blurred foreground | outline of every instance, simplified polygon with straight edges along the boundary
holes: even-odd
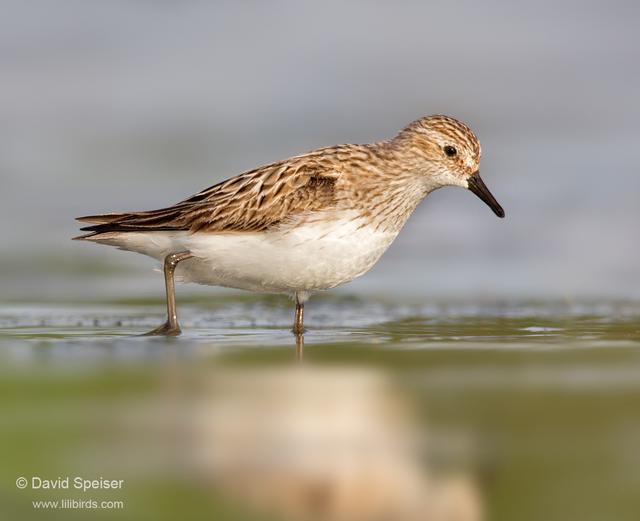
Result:
[[[73,511],[81,518],[142,519],[206,518],[232,520],[356,521],[401,520],[635,520],[640,507],[637,439],[640,434],[640,307],[634,304],[501,303],[467,304],[402,304],[346,298],[320,298],[311,301],[303,364],[296,362],[293,338],[289,333],[291,306],[285,299],[228,297],[208,303],[194,299],[181,307],[185,335],[177,339],[136,337],[161,319],[161,303],[94,303],[54,305],[6,304],[0,310],[0,399],[3,421],[0,437],[0,516],[4,519],[68,519]],[[124,479],[122,489],[72,490],[17,489],[17,477]],[[118,501],[118,508],[33,508],[32,500]]]

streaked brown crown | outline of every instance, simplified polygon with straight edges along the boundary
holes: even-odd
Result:
[[[453,144],[462,145],[471,155],[476,162],[479,162],[481,154],[481,149],[479,141],[469,127],[463,123],[453,118],[443,115],[431,115],[415,120],[404,128],[400,133],[398,139],[404,139],[414,137],[425,136],[434,144],[438,143],[443,144],[448,141]]]

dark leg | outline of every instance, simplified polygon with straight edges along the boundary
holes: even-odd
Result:
[[[182,261],[194,256],[189,252],[185,251],[168,255],[164,261],[164,273],[166,290],[167,306],[167,320],[164,324],[153,330],[145,334],[145,336],[157,335],[176,336],[181,333],[177,318],[177,312],[175,298],[175,290],[174,275],[177,264]]]
[[[293,332],[296,336],[304,334],[304,326],[303,322],[304,312],[304,303],[300,302],[296,296],[296,305],[294,321],[293,328]]]
[[[303,359],[304,339],[304,300],[299,293],[295,295],[296,305],[293,328],[292,330],[295,336],[296,346],[296,359],[301,363]]]

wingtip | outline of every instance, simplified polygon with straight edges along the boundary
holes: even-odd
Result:
[[[85,222],[95,224],[103,224],[111,222],[124,216],[126,214],[118,213],[111,213],[109,214],[86,215],[84,216],[76,217],[75,220],[79,222]]]
[[[94,222],[95,216],[80,216],[75,218],[75,220],[79,222],[85,222],[89,223]]]

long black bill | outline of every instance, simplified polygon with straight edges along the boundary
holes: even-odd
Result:
[[[468,189],[472,192],[488,205],[498,217],[503,218],[505,217],[505,212],[486,186],[480,176],[479,171],[477,171],[468,178]]]

